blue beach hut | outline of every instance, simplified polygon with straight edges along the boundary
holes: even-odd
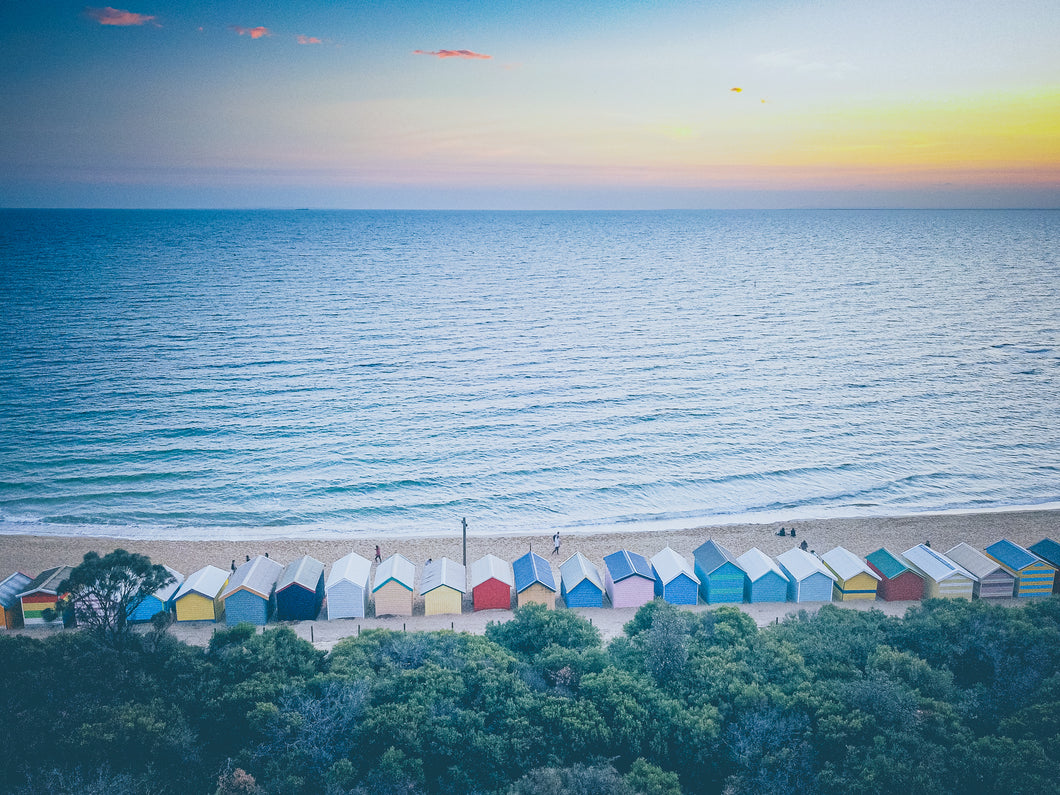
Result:
[[[700,590],[707,604],[726,603],[738,603],[743,601],[746,574],[739,564],[736,557],[724,547],[712,540],[708,540],[694,551],[695,572],[700,581]]]
[[[553,572],[549,562],[531,551],[513,562],[513,574],[517,596],[517,606],[532,603],[541,603],[552,609],[555,605],[556,586]]]
[[[282,621],[291,620],[314,620],[319,613],[324,596],[324,564],[308,554],[286,565],[276,585],[275,599],[277,619]]]
[[[1015,588],[1014,595],[1018,597],[1039,596],[1049,595],[1053,590],[1055,570],[1051,565],[1026,549],[1005,538],[986,547],[985,551],[988,556],[998,562],[1015,577]]]
[[[833,586],[836,580],[835,575],[814,555],[798,548],[794,548],[777,556],[777,561],[789,581],[787,596],[789,601],[798,602],[832,601]]]
[[[264,556],[259,555],[240,566],[231,575],[226,586],[218,597],[224,606],[225,621],[229,626],[245,622],[257,625],[266,625],[275,607],[275,586],[283,571],[283,565]]]
[[[326,619],[349,618],[365,618],[368,601],[369,585],[371,564],[368,560],[354,552],[350,553],[333,563],[325,584],[326,600]]]
[[[757,548],[753,547],[737,558],[739,564],[746,574],[744,598],[748,603],[775,602],[786,602],[789,583],[788,578],[774,560]]]
[[[668,603],[676,605],[698,605],[699,581],[689,561],[668,546],[650,559],[655,580],[654,593]]]
[[[561,593],[567,607],[603,607],[604,586],[598,568],[579,552],[577,552],[560,566],[561,582]]]
[[[171,568],[162,564],[172,578],[171,582],[143,599],[129,614],[129,621],[136,622],[150,621],[156,615],[174,610],[174,599],[184,581],[183,575]]]
[[[1045,538],[1029,547],[1028,550],[1049,564],[1055,569],[1054,578],[1053,593],[1060,593],[1060,544],[1054,540],[1049,538]]]
[[[23,619],[20,600],[18,596],[33,580],[30,576],[17,571],[9,576],[0,583],[0,628],[15,629],[23,626]]]

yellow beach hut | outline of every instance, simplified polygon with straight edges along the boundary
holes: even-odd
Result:
[[[461,614],[463,598],[466,588],[466,570],[464,566],[444,557],[442,559],[428,562],[424,568],[420,592],[424,596],[425,615],[450,614]]]
[[[1054,578],[1056,571],[1051,565],[1030,551],[1006,539],[1003,539],[987,547],[985,551],[988,556],[999,563],[1011,574],[1015,577],[1015,586],[1014,595],[1018,597],[1047,596],[1052,593]]]
[[[877,587],[881,578],[870,568],[866,562],[845,548],[837,546],[823,555],[822,560],[831,572],[836,575],[836,580],[833,584],[833,600],[838,601],[846,601],[860,599],[875,600],[877,593]]]
[[[395,554],[383,561],[376,569],[373,590],[376,616],[389,615],[412,615],[415,572],[415,565],[401,554]]]
[[[188,576],[174,597],[173,601],[176,621],[221,621],[224,614],[224,602],[217,597],[228,581],[228,573],[210,564]]]

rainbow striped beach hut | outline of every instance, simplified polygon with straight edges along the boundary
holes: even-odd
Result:
[[[1052,593],[1056,571],[1051,565],[1028,550],[1006,539],[1003,539],[987,547],[985,551],[988,556],[1002,565],[1016,580],[1014,595],[1018,597],[1043,596]]]
[[[24,626],[42,625],[50,625],[45,616],[46,611],[55,610],[61,595],[58,590],[58,586],[69,577],[73,570],[71,566],[61,566],[46,570],[33,579],[18,596],[20,600]],[[51,622],[52,625],[60,625],[64,622]]]

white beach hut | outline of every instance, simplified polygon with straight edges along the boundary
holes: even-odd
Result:
[[[925,585],[924,598],[972,598],[973,592],[974,575],[940,553],[921,543],[905,551],[902,555],[903,560],[915,571],[923,577]]]
[[[342,618],[363,618],[366,614],[368,599],[371,564],[368,560],[354,552],[352,552],[333,563],[325,584],[325,594],[326,616],[328,620]]]

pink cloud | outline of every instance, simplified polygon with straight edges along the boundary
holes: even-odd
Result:
[[[412,54],[419,54],[433,56],[442,59],[449,58],[472,59],[490,59],[494,56],[474,52],[465,49],[459,50],[446,50],[432,51],[414,50]]]
[[[298,44],[302,45],[321,44],[322,40],[319,38],[304,35],[300,34],[296,37]]]
[[[113,8],[112,7],[94,8],[88,7],[85,11],[87,16],[102,25],[115,26],[140,26],[150,23],[159,26],[155,21],[156,17]]]
[[[257,39],[272,35],[270,31],[264,26],[260,26],[249,28],[234,25],[230,28],[235,31],[238,35],[242,36],[246,35],[253,39]]]

